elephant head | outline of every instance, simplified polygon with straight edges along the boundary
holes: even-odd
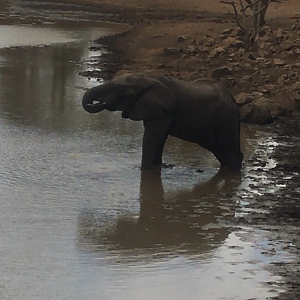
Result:
[[[105,109],[111,111],[122,111],[122,117],[131,119],[136,121],[162,117],[165,109],[167,111],[173,111],[175,104],[175,96],[172,91],[159,81],[143,74],[135,73],[127,73],[115,77],[111,81],[90,89],[84,94],[82,101],[82,105],[85,110],[90,113],[98,113]]]

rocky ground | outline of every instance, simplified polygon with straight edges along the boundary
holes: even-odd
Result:
[[[257,50],[244,52],[244,37],[241,31],[232,22],[228,21],[224,23],[212,23],[210,27],[201,29],[195,36],[191,37],[189,27],[195,27],[194,23],[181,24],[182,30],[176,32],[184,32],[176,36],[172,35],[173,29],[171,24],[166,25],[164,34],[157,34],[156,27],[161,27],[161,22],[151,26],[147,29],[151,35],[142,36],[139,41],[134,41],[135,32],[144,32],[147,25],[139,25],[135,30],[123,35],[112,41],[108,41],[110,48],[115,52],[124,49],[127,65],[123,63],[122,68],[150,74],[164,74],[188,80],[193,80],[204,77],[210,77],[220,81],[231,90],[239,105],[243,123],[269,124],[279,117],[290,117],[295,109],[300,108],[300,24],[294,24],[287,28],[273,28],[267,25],[262,28],[260,33],[261,37],[258,42]],[[109,39],[105,38],[98,42],[105,42]],[[131,51],[131,47],[135,47],[136,51]]]
[[[243,51],[245,40],[243,34],[236,26],[235,20],[228,11],[230,7],[223,5],[217,0],[193,0],[189,1],[175,0],[127,0],[113,0],[108,2],[101,0],[68,0],[68,2],[77,4],[71,9],[90,10],[103,13],[101,19],[105,21],[126,22],[134,26],[128,32],[100,39],[95,45],[95,49],[106,48],[109,52],[98,60],[103,71],[83,71],[84,76],[110,79],[117,71],[124,69],[156,75],[161,74],[192,80],[203,77],[211,77],[219,80],[230,89],[238,102],[243,122],[268,125],[278,145],[270,155],[278,164],[273,169],[265,168],[266,162],[262,160],[253,172],[272,178],[274,186],[281,187],[276,193],[265,192],[252,198],[248,205],[252,212],[235,220],[235,226],[246,224],[266,228],[274,233],[274,240],[282,235],[288,242],[287,249],[300,258],[300,186],[299,182],[300,166],[300,77],[300,0],[286,0],[276,8],[276,4],[270,6],[267,16],[267,24],[262,27],[256,49],[248,52]],[[287,292],[280,295],[277,299],[300,299],[300,261],[273,265],[273,271],[286,279]],[[254,189],[263,190],[267,188],[262,183]],[[68,10],[69,6],[60,5],[56,8]],[[45,6],[42,1],[36,1],[36,5]],[[57,0],[46,0],[53,3],[61,2]]]

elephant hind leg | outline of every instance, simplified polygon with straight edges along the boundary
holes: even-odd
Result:
[[[210,150],[214,154],[221,164],[221,169],[226,167],[231,170],[239,170],[242,168],[243,154],[240,148],[240,127],[233,123],[232,124],[228,124],[229,128],[224,126],[216,132],[215,139],[212,146]]]
[[[222,169],[226,168],[232,170],[240,170],[242,166],[243,154],[239,149],[230,150],[226,149],[227,150],[217,147],[212,147],[211,151],[219,161],[221,164],[221,169]]]

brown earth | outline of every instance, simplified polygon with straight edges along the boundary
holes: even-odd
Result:
[[[107,1],[69,0],[68,2],[78,4],[77,9],[90,10],[103,13],[100,19],[121,22],[127,22],[135,26],[124,35],[102,39],[98,42],[106,44],[115,54],[119,53],[122,58],[119,65],[110,66],[113,73],[122,68],[153,75],[160,74],[168,75],[188,80],[193,80],[203,77],[212,77],[220,81],[231,90],[241,108],[242,121],[248,123],[267,124],[280,117],[290,117],[295,109],[300,108],[300,4],[299,0],[288,0],[279,5],[274,3],[269,7],[267,17],[267,25],[262,28],[257,46],[258,50],[245,53],[243,49],[244,45],[244,37],[238,29],[232,15],[228,11],[232,8],[215,0],[201,0],[201,6],[199,0],[184,1],[180,0],[151,1],[147,0],[117,0]],[[91,71],[83,74],[88,76],[103,77],[103,74]],[[61,3],[57,0],[51,0],[51,2]]]
[[[300,0],[288,0],[278,5],[272,3],[267,14],[267,24],[261,31],[257,51],[245,53],[243,49],[244,38],[236,28],[232,15],[228,13],[229,7],[216,0],[112,0],[108,1],[98,0],[64,0],[64,2],[76,4],[72,9],[93,11],[103,13],[101,21],[125,22],[134,26],[126,33],[99,39],[100,47],[104,45],[114,52],[112,56],[108,54],[106,62],[99,58],[99,66],[107,65],[106,73],[84,72],[85,76],[105,77],[109,79],[121,68],[149,74],[165,74],[189,80],[205,77],[213,77],[225,84],[235,96],[241,110],[243,122],[264,124],[274,122],[268,126],[279,145],[269,157],[275,159],[278,165],[272,169],[265,168],[266,162],[261,160],[261,165],[256,165],[249,176],[261,175],[272,178],[273,185],[282,187],[274,194],[268,192],[249,200],[249,207],[253,211],[242,218],[236,218],[236,226],[243,224],[260,227],[272,231],[275,242],[278,238],[290,241],[286,249],[294,253],[299,260],[291,263],[281,263],[273,266],[271,270],[285,278],[284,286],[288,290],[276,299],[300,299],[300,241],[299,231],[300,221],[300,187],[299,183],[300,165],[300,85]],[[48,0],[45,2],[55,2],[58,10],[69,10],[70,6],[63,6],[59,0]],[[255,190],[266,188],[262,182]],[[41,5],[42,1],[36,1],[36,6]],[[253,161],[258,162],[254,154]]]

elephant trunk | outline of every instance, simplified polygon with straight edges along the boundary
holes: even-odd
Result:
[[[120,94],[120,89],[110,82],[98,86],[90,89],[84,94],[84,95],[82,99],[82,105],[85,110],[90,113],[96,113],[100,112],[105,109],[110,110],[116,110],[116,101],[117,101]]]
[[[82,105],[85,110],[90,113],[98,113],[107,108],[107,104],[105,103],[100,103],[94,104],[90,102],[82,101]]]
[[[94,101],[98,101],[96,94],[95,96],[95,92],[94,88],[92,88],[85,93],[82,99],[82,105],[85,110],[90,113],[97,113],[107,108],[107,106],[106,102],[100,102],[94,103]]]

